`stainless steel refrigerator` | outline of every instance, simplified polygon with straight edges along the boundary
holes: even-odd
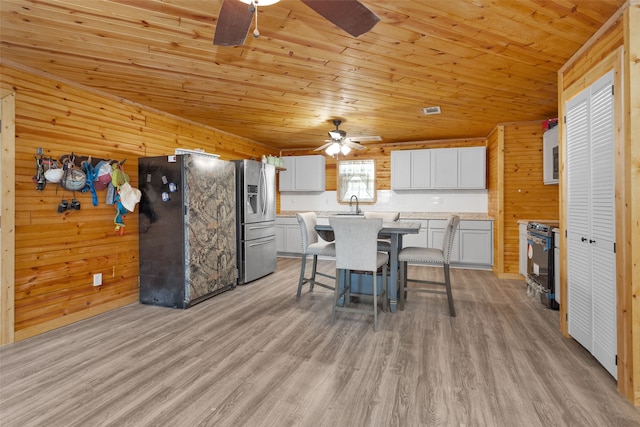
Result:
[[[276,218],[275,197],[275,169],[273,165],[250,160],[235,160],[236,170],[237,227],[238,266],[239,270],[238,284],[244,284],[265,276],[276,270],[277,256],[275,222]]]
[[[235,287],[237,282],[235,186],[235,165],[231,162],[222,161],[204,153],[140,158],[138,163],[139,185],[142,194],[139,206],[139,259],[140,277],[139,296],[142,303],[169,307],[186,308],[212,296]]]

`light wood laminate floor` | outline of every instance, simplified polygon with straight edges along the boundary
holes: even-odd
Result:
[[[299,302],[295,297],[300,260],[280,258],[276,273],[183,310],[134,304],[0,349],[0,426],[52,426],[502,426],[640,426],[640,412],[617,392],[614,379],[577,343],[560,335],[558,313],[547,309],[526,295],[524,281],[497,280],[491,272],[453,269],[451,274],[457,317],[449,317],[445,295],[410,294],[405,312],[381,313],[378,333],[372,330],[372,316],[339,313],[335,327],[330,325],[332,292],[317,287],[311,294],[306,287]],[[409,275],[440,276],[440,269],[410,266]],[[333,263],[321,260],[321,270],[331,272]]]

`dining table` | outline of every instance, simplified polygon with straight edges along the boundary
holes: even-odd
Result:
[[[383,226],[379,233],[379,238],[390,238],[391,244],[391,249],[389,267],[388,290],[388,295],[390,311],[394,313],[397,311],[397,307],[399,283],[399,264],[398,257],[399,253],[402,248],[402,239],[404,234],[418,234],[421,227],[421,222],[399,221],[393,222],[383,222]],[[319,235],[326,241],[334,241],[333,231],[330,224],[317,224],[315,228]]]

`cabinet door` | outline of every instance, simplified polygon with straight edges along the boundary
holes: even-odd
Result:
[[[411,189],[427,189],[431,188],[431,175],[430,171],[431,167],[431,152],[428,150],[413,150],[411,153]]]
[[[295,191],[325,191],[325,157],[321,155],[313,155],[311,156],[299,156],[295,157],[296,166],[295,169]]]
[[[527,225],[527,223],[519,224],[519,273],[526,278],[527,276]]]
[[[543,182],[545,185],[552,184],[558,184],[558,176],[554,177],[554,170],[558,170],[558,158],[556,154],[554,157],[554,147],[557,154],[558,144],[558,126],[546,131],[543,136]]]
[[[286,252],[286,225],[284,224],[279,224],[277,225],[276,226],[276,245],[277,251],[278,253],[285,252]]]
[[[443,249],[444,236],[447,222],[446,220],[433,220],[429,222],[429,241],[430,247],[441,249]],[[450,263],[456,263],[460,262],[460,230],[458,229],[455,234],[451,254]]]
[[[491,265],[492,263],[492,234],[490,231],[480,230],[460,230],[460,263],[470,264]]]
[[[278,172],[279,178],[279,191],[294,191],[295,189],[294,183],[295,175],[295,157],[290,156],[286,157],[283,157],[284,165],[285,170]]]
[[[471,147],[469,148],[462,148],[458,149],[458,188],[465,189],[482,189],[486,188],[486,151],[485,147]]]
[[[411,189],[411,150],[406,150],[402,151],[391,151],[391,186],[392,190],[406,190]]]
[[[302,254],[302,240],[301,233],[299,225],[287,224],[285,233],[286,235],[286,252],[293,253]]]
[[[458,149],[431,149],[431,180],[432,188],[439,189],[453,189],[458,187]]]
[[[418,234],[406,234],[402,236],[402,247],[422,247],[427,248],[429,243],[428,238],[428,221],[421,221],[421,226],[420,230]]]

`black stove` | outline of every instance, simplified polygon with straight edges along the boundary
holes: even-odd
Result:
[[[553,228],[557,227],[557,223],[548,223],[530,222],[527,226],[527,280],[529,293],[539,295],[541,303],[547,307],[553,309],[559,309],[555,296],[554,263],[554,239]]]

